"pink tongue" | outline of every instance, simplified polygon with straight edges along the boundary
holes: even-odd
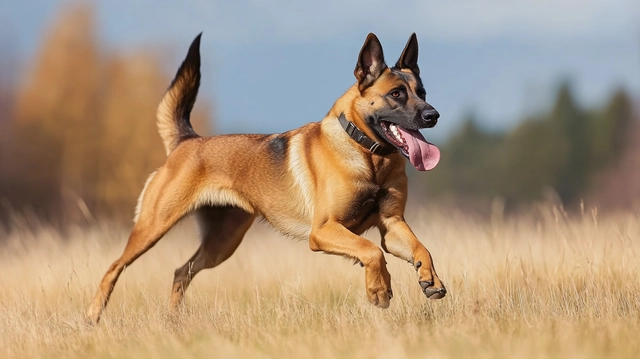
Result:
[[[400,131],[404,138],[408,147],[408,152],[410,161],[415,168],[421,171],[425,171],[433,169],[438,163],[440,159],[440,151],[435,145],[428,143],[421,133],[416,130],[408,130],[397,126],[398,130]]]

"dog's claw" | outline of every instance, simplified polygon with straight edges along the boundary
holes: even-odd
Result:
[[[446,294],[446,290],[443,286],[442,288],[435,289],[429,288],[424,291],[425,294],[428,298],[433,299],[439,299],[443,298]]]
[[[423,292],[428,298],[433,299],[439,299],[443,298],[446,294],[447,292],[445,287],[443,286],[440,288],[433,288],[434,283],[431,281],[421,281],[419,283],[423,291]]]
[[[434,284],[434,282],[432,281],[421,281],[419,283],[423,291],[424,291],[428,288],[433,286]]]

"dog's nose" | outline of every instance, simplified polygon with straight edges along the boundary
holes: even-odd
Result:
[[[430,128],[435,126],[440,115],[439,115],[438,111],[433,108],[425,110],[423,110],[421,114],[422,120],[426,123],[426,127]]]

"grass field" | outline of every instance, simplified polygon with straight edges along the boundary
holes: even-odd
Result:
[[[573,219],[550,207],[528,215],[506,219],[496,216],[490,221],[475,220],[458,214],[416,211],[407,219],[433,255],[437,271],[446,284],[450,294],[440,301],[427,300],[420,291],[415,273],[409,264],[387,255],[394,293],[390,309],[382,310],[369,305],[364,294],[364,270],[341,258],[310,252],[306,243],[284,239],[262,224],[253,228],[234,256],[219,267],[199,273],[188,291],[184,311],[178,318],[168,316],[167,306],[174,269],[183,264],[198,246],[192,225],[185,221],[123,273],[101,322],[96,328],[85,327],[83,313],[108,265],[121,253],[129,229],[100,223],[89,229],[72,229],[64,236],[48,228],[26,229],[0,235],[9,237],[0,244],[0,358],[143,358],[204,357],[315,358],[640,358],[640,215],[636,213],[602,217],[590,212]],[[378,234],[371,230],[368,237],[377,242]]]

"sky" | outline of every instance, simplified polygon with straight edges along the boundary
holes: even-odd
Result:
[[[402,0],[329,0],[323,1],[269,0],[197,0],[181,1],[159,0],[95,0],[100,37],[108,48],[129,51],[142,48],[163,49],[168,74],[174,73],[193,38],[202,31],[202,79],[201,95],[212,99],[217,131],[221,133],[248,132],[280,132],[322,119],[333,103],[354,82],[353,71],[359,50],[367,34],[372,31],[381,39],[388,65],[394,64],[411,33],[416,32],[420,46],[419,63],[428,101],[441,113],[441,121],[425,137],[442,140],[458,127],[466,114],[474,113],[486,129],[501,130],[514,126],[523,116],[543,112],[549,107],[558,86],[562,81],[570,81],[582,105],[595,107],[602,104],[613,90],[622,86],[640,100],[640,1],[634,0]],[[50,27],[66,0],[0,0],[0,43],[17,57],[22,71],[29,66],[28,60],[37,50],[42,35]]]

